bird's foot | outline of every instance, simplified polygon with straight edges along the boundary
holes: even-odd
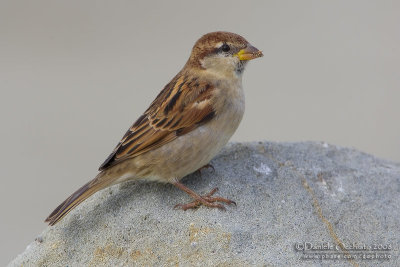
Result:
[[[221,202],[229,204],[233,204],[235,205],[237,204],[233,201],[226,198],[213,196],[218,190],[218,188],[215,188],[212,190],[207,194],[203,196],[201,196],[196,193],[194,195],[190,193],[194,192],[188,193],[185,189],[184,191],[191,195],[195,200],[186,204],[178,204],[173,208],[179,208],[185,211],[186,210],[191,209],[195,209],[201,206],[202,205],[213,208],[217,208],[223,210],[225,210],[225,208],[222,204],[214,202]]]
[[[213,165],[209,164],[207,164],[203,166],[202,167],[195,171],[195,173],[200,175],[201,177],[201,172],[204,168],[205,169],[211,168],[213,171],[214,173],[215,171],[215,167],[214,169]]]

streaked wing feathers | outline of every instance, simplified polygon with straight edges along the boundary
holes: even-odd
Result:
[[[175,139],[179,136],[188,133],[214,117],[215,113],[212,107],[212,95],[214,87],[207,83],[200,81],[196,78],[191,78],[178,74],[160,93],[143,115],[133,124],[111,154],[99,168],[100,171],[116,164],[126,159],[134,157],[161,146]]]

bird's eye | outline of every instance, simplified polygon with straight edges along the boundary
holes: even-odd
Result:
[[[227,52],[230,51],[230,46],[229,45],[225,43],[225,45],[224,43],[221,47],[221,49],[223,52]]]

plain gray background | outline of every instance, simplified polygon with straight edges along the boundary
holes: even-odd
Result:
[[[50,212],[71,193],[96,175],[98,167],[112,150],[126,130],[147,107],[161,89],[183,66],[195,41],[203,34],[211,31],[226,30],[241,34],[255,46],[264,51],[265,56],[250,63],[245,73],[243,82],[246,95],[246,112],[240,127],[232,140],[320,141],[357,148],[380,157],[400,161],[399,89],[400,85],[400,1],[164,1],[0,1],[0,44],[1,188],[0,266],[5,264],[24,249],[46,226],[43,221]]]

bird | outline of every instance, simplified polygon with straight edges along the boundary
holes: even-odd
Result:
[[[203,206],[214,208],[225,209],[223,204],[236,204],[233,200],[213,195],[219,188],[212,189],[208,194],[200,195],[180,182],[182,178],[204,167],[210,166],[209,162],[226,144],[239,126],[245,110],[245,99],[242,83],[242,74],[249,61],[263,56],[262,52],[250,44],[246,39],[239,35],[231,32],[218,31],[205,34],[194,44],[189,58],[182,69],[161,91],[143,114],[130,127],[112,152],[101,165],[95,178],[84,185],[71,195],[54,210],[44,221],[53,226],[73,209],[93,194],[107,187],[130,180],[146,180],[172,184],[187,193],[194,200],[186,204],[178,204],[174,207],[186,210]]]

